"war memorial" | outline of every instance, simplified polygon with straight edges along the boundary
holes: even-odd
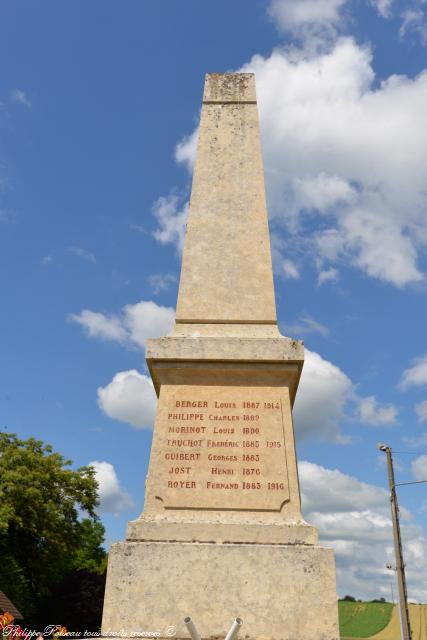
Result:
[[[254,74],[208,74],[206,78],[174,329],[170,335],[147,343],[146,358],[158,398],[158,405],[142,516],[128,524],[126,541],[111,545],[102,626],[103,635],[134,637],[144,632],[158,632],[158,637],[189,638],[184,618],[191,615],[202,638],[224,638],[236,615],[244,620],[239,636],[251,640],[339,640],[334,557],[332,550],[319,546],[317,531],[302,518],[292,411],[304,360],[303,343],[280,335],[277,323]]]

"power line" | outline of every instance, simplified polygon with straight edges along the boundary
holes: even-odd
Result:
[[[427,483],[427,478],[426,480],[416,481],[400,483],[395,484],[395,486],[399,486],[412,485],[416,484]]]
[[[427,451],[420,451],[416,452],[406,451],[397,451],[393,449],[393,454],[397,454],[416,455],[427,455]]]

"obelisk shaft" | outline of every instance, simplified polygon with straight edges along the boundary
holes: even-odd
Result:
[[[194,173],[176,316],[176,323],[212,323],[275,324],[276,313],[262,161],[254,74],[208,74],[206,77],[195,168]]]
[[[170,335],[147,341],[146,358],[159,399],[142,515],[128,524],[127,540],[110,548],[102,630],[105,637],[127,640],[148,634],[164,639],[188,640],[184,617],[193,616],[203,638],[224,638],[231,622],[238,614],[244,621],[243,633],[247,640],[339,640],[333,551],[317,546],[317,531],[302,519],[291,409],[303,365],[303,343],[280,335],[277,325],[254,80],[253,74],[208,74],[206,82],[175,326]]]

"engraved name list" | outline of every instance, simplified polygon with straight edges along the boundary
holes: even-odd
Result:
[[[289,498],[289,488],[286,459],[286,444],[284,434],[284,420],[291,417],[283,415],[282,389],[258,387],[205,387],[180,385],[161,389],[167,393],[167,399],[161,403],[162,409],[159,419],[158,440],[152,447],[157,461],[156,488],[158,499],[162,500],[165,508],[197,508],[278,511]]]

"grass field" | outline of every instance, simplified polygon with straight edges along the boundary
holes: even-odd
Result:
[[[351,602],[339,601],[339,613],[341,640],[361,640],[368,637],[372,640],[401,640],[398,607],[387,603]],[[420,605],[410,604],[409,609],[412,634],[412,640],[427,640],[427,605]]]
[[[339,601],[339,617],[341,638],[368,638],[378,633],[388,625],[392,616],[393,605],[390,603],[357,602]]]
[[[427,605],[420,605],[410,604],[409,607],[410,621],[412,633],[412,640],[427,640]],[[380,632],[374,636],[375,640],[400,640],[400,625],[398,607],[395,607],[389,624]]]

